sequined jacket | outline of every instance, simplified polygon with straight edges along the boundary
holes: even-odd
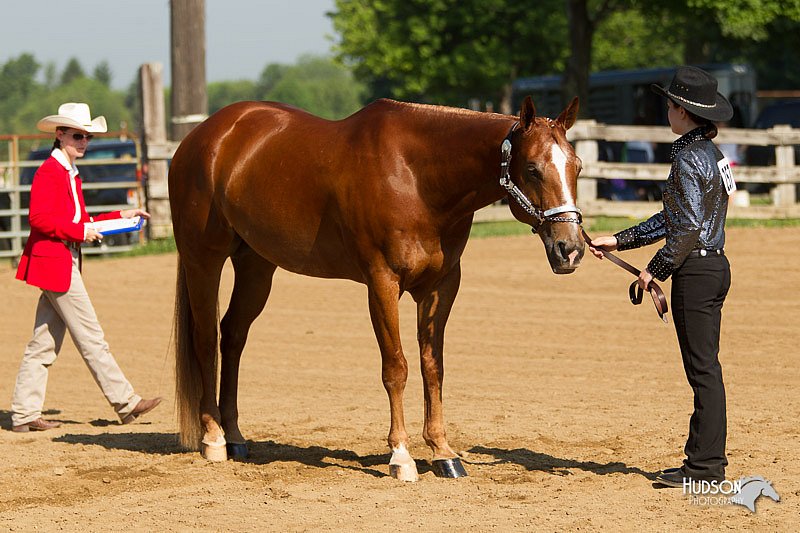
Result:
[[[693,249],[723,249],[725,242],[724,228],[727,214],[728,196],[718,164],[724,157],[713,142],[703,137],[701,127],[679,138],[673,145],[673,161],[663,196],[663,210],[641,223],[616,234],[619,250],[623,250],[641,247],[665,238],[665,245],[657,251],[647,267],[656,279],[664,281],[681,265]]]

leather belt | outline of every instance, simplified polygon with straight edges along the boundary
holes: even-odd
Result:
[[[66,241],[65,239],[64,243],[68,248],[79,251],[81,247],[81,243],[72,241]]]
[[[660,286],[652,279],[648,286],[648,290],[650,294],[659,317],[666,323],[668,322],[667,314],[668,310],[668,306],[666,298]],[[638,278],[641,273],[641,271],[608,251],[598,248],[604,256],[614,263]],[[638,279],[629,286],[629,297],[632,304],[637,305],[641,304],[643,295],[643,291],[638,285]],[[582,228],[582,234],[586,243],[591,245],[591,239],[586,232]]]
[[[693,249],[688,255],[688,257],[705,257],[724,256],[724,249]]]

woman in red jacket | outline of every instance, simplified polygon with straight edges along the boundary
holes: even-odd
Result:
[[[83,156],[94,133],[107,131],[105,118],[101,116],[92,119],[88,105],[83,103],[66,103],[59,107],[58,114],[45,117],[36,125],[41,131],[56,133],[52,154],[36,172],[31,189],[29,216],[30,234],[19,264],[16,277],[41,289],[33,335],[26,348],[17,377],[12,403],[12,430],[18,432],[51,429],[60,426],[60,422],[45,420],[41,417],[49,368],[55,361],[67,330],[101,390],[123,423],[129,423],[157,406],[162,399],[145,400],[135,393],[110,351],[81,277],[81,243],[100,241],[103,236],[91,227],[94,220],[139,217],[149,218],[149,214],[140,209],[116,211],[92,218],[87,214],[75,160]]]

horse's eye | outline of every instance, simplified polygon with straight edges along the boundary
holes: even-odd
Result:
[[[537,179],[541,179],[541,173],[537,167],[533,164],[529,164],[527,168],[529,174],[533,177]]]

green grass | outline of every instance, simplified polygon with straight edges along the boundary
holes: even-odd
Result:
[[[144,244],[135,247],[129,251],[116,254],[117,257],[125,257],[162,254],[176,252],[176,246],[173,236],[165,239],[152,239]]]
[[[786,218],[788,219],[728,219],[726,223],[726,227],[759,228],[779,228],[796,227],[800,226],[800,219]]]

